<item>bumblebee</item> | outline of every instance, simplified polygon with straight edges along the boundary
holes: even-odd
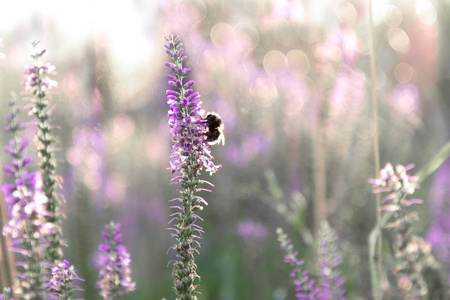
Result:
[[[205,116],[204,121],[207,125],[207,129],[205,133],[206,139],[207,142],[211,145],[217,144],[221,142],[223,146],[225,143],[225,138],[223,132],[224,126],[221,118],[217,113],[213,112],[207,112],[206,117]]]

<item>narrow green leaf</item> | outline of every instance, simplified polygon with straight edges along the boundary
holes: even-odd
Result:
[[[429,176],[437,169],[441,166],[450,155],[450,141],[444,145],[441,149],[426,166],[415,175],[418,177],[418,181],[419,185],[422,182]]]

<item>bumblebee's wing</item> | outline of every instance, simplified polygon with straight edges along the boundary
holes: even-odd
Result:
[[[223,125],[221,125],[218,129],[218,130],[220,133],[219,140],[218,138],[218,143],[222,142],[223,147],[225,144],[225,136],[223,132]]]

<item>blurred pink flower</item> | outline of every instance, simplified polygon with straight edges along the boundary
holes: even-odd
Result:
[[[412,125],[418,125],[420,121],[421,114],[420,92],[416,85],[409,83],[406,84],[398,84],[391,93],[388,98],[389,103],[394,111],[392,114],[395,119],[399,112],[403,117],[406,120]]]
[[[228,143],[226,147],[228,151],[224,152],[225,158],[229,164],[238,165],[245,165],[264,154],[269,152],[272,146],[272,143],[270,139],[262,133],[254,132],[255,133],[250,133],[244,136],[241,143],[232,142]]]
[[[433,182],[431,201],[431,222],[430,227],[426,235],[426,240],[431,243],[435,254],[444,265],[449,272],[450,268],[450,219],[448,216],[450,212],[450,158],[437,171],[434,177]]]
[[[237,232],[238,236],[244,239],[261,239],[267,236],[267,227],[261,223],[250,220],[245,220],[247,221],[241,221],[238,225]]]

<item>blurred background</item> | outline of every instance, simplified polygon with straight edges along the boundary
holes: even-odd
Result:
[[[275,233],[277,226],[285,229],[313,275],[318,271],[314,244],[318,219],[326,218],[338,234],[343,254],[343,272],[346,278],[347,296],[351,299],[368,299],[370,295],[367,236],[375,224],[376,210],[368,179],[375,177],[373,146],[374,125],[371,93],[369,5],[367,1],[325,0],[191,0],[181,1],[135,0],[23,1],[2,2],[0,14],[0,110],[5,117],[10,91],[23,91],[22,75],[25,65],[32,65],[32,41],[40,40],[40,48],[47,49],[42,62],[51,61],[56,67],[57,93],[50,97],[55,106],[52,115],[57,141],[58,174],[63,178],[64,214],[65,255],[84,280],[84,299],[100,299],[95,284],[97,274],[95,259],[104,224],[114,220],[123,223],[124,242],[132,257],[132,276],[138,288],[124,299],[173,299],[170,261],[175,255],[166,250],[175,243],[167,230],[170,211],[167,200],[177,197],[168,168],[171,146],[165,92],[168,87],[164,35],[175,34],[181,36],[195,83],[194,88],[201,94],[205,111],[217,111],[225,123],[226,145],[213,147],[215,162],[224,166],[214,177],[202,175],[215,185],[213,192],[202,195],[210,204],[201,214],[206,232],[196,261],[200,278],[200,299],[227,300],[293,299],[296,294]],[[450,0],[376,0],[373,9],[381,164],[416,164],[413,174],[422,168],[450,138]],[[423,182],[415,197],[426,200],[419,209],[420,221],[415,231],[429,241],[448,274],[450,270],[450,222],[446,217],[450,212],[450,164],[448,160],[435,174]],[[387,242],[385,264],[392,267],[392,256]],[[1,165],[9,164],[9,158],[4,152],[0,157]],[[2,132],[0,136],[3,146],[11,138]]]

